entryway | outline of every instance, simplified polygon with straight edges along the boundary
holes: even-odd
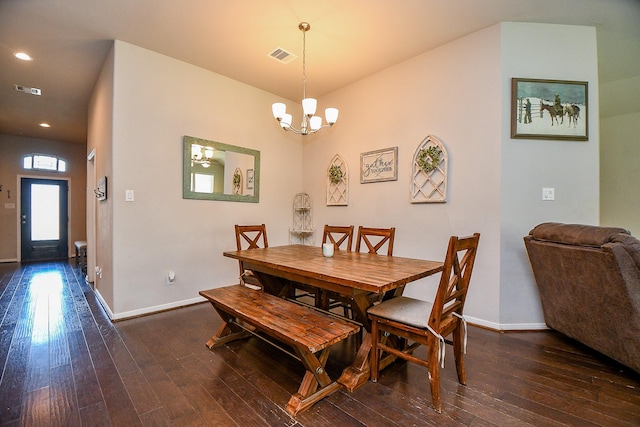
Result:
[[[68,181],[42,178],[21,178],[21,262],[41,260],[60,259],[68,258]]]

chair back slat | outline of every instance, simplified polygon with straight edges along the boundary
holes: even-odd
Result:
[[[452,235],[450,238],[441,278],[429,320],[429,326],[444,336],[447,332],[443,325],[452,323],[444,321],[455,314],[462,315],[479,241],[480,234],[476,233],[472,236],[460,238]]]
[[[237,250],[250,249],[264,248],[268,247],[268,242],[265,224],[255,225],[244,225],[242,226],[235,224],[235,233],[237,248]],[[258,279],[254,276],[252,272],[245,269],[242,261],[239,261],[239,265],[240,279],[241,283],[257,286],[262,286]]]
[[[268,242],[265,223],[260,225],[247,225],[245,226],[235,225],[237,250],[261,248],[268,247]]]
[[[379,253],[379,251],[386,243],[387,247],[387,255],[392,257],[395,232],[395,227],[387,228],[372,228],[359,226],[356,244],[356,252],[360,252],[361,244],[363,242],[365,243],[367,253]]]
[[[322,244],[329,242],[334,244],[334,248],[337,250],[341,249],[341,247],[345,242],[347,247],[343,248],[348,252],[351,252],[354,229],[354,225],[348,226],[335,226],[325,225],[322,240]]]

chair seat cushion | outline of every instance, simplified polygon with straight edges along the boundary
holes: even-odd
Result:
[[[395,321],[420,328],[427,328],[430,314],[432,309],[433,303],[402,296],[398,296],[376,305],[368,309],[369,314]]]

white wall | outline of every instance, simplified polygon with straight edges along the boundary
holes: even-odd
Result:
[[[87,155],[91,154],[92,158],[86,162],[87,178],[87,196],[86,200],[87,226],[87,270],[88,280],[94,284],[98,293],[109,307],[113,306],[114,299],[113,266],[113,190],[111,186],[113,177],[112,156],[113,127],[114,65],[115,53],[113,45],[104,62],[89,103],[88,116]],[[108,176],[107,187],[107,200],[97,201],[93,191],[96,187],[98,178]],[[102,273],[98,275],[94,274],[96,265],[102,269]]]
[[[498,329],[522,329],[543,327],[544,323],[537,292],[521,238],[537,223],[550,220],[595,223],[598,219],[598,101],[595,29],[583,27],[506,23],[488,28],[397,65],[321,99],[319,105],[340,107],[340,121],[330,132],[308,138],[305,144],[304,183],[314,202],[315,227],[320,230],[324,223],[396,227],[395,255],[443,259],[449,234],[465,235],[476,231],[482,233],[478,256],[465,312],[474,323]],[[590,81],[590,140],[586,142],[510,140],[510,77],[560,79]],[[445,143],[449,156],[449,176],[447,204],[410,204],[409,199],[409,178],[412,156],[417,146],[430,133]],[[399,146],[398,181],[359,184],[359,155],[364,151]],[[325,206],[326,168],[336,152],[346,160],[350,168],[349,207]],[[417,282],[407,287],[406,294],[426,299],[433,295],[434,284],[434,280]],[[541,186],[555,186],[557,201],[543,204],[540,199]],[[556,39],[578,39],[580,47],[568,49]]]
[[[113,302],[108,304],[114,319],[185,304],[199,299],[198,291],[237,282],[238,263],[222,256],[222,251],[235,248],[233,224],[266,223],[270,245],[288,243],[288,228],[291,221],[293,196],[302,189],[302,146],[299,138],[283,133],[271,116],[270,103],[281,100],[273,95],[199,68],[117,40],[114,58],[113,134],[113,174],[109,176],[110,196],[113,207],[113,264],[111,268],[113,293]],[[248,203],[190,200],[182,199],[182,141],[184,134],[259,150],[261,155],[260,203]],[[166,285],[166,277],[168,270],[176,271],[176,284]],[[125,202],[125,189],[135,190],[135,202]]]
[[[502,235],[500,277],[501,289],[500,322],[507,328],[532,325],[543,321],[539,298],[522,238],[538,223],[549,221],[590,224],[599,224],[599,114],[596,31],[594,27],[517,23],[503,23],[501,39],[502,49],[502,112],[503,116],[502,137]],[[588,99],[589,141],[527,140],[510,138],[510,113],[511,81],[513,77],[579,81],[588,81]],[[542,187],[555,187],[555,201],[541,201]],[[570,48],[557,40],[574,40]]]
[[[640,236],[640,200],[637,196],[640,192],[640,146],[639,142],[640,126],[640,75],[627,78],[601,85],[600,90],[613,105],[607,105],[607,110],[613,114],[601,119],[601,134],[600,157],[601,163],[600,184],[601,188],[600,211],[600,221],[602,225],[616,226],[625,228],[631,231],[633,235]],[[629,110],[622,110],[618,105],[631,105],[636,107]]]
[[[340,110],[339,122],[327,134],[308,139],[305,145],[305,187],[311,194],[315,209],[315,227],[320,230],[324,223],[361,225],[380,227],[396,226],[394,255],[443,260],[450,234],[467,235],[477,231],[481,233],[480,247],[466,311],[468,315],[494,327],[499,323],[500,189],[501,131],[500,28],[495,26],[461,39],[383,71],[320,100],[321,106],[337,106]],[[447,203],[425,204],[411,204],[409,200],[410,168],[415,148],[430,134],[440,139],[447,149],[449,158],[449,174]],[[398,145],[398,181],[360,184],[359,175],[360,153]],[[344,207],[325,206],[326,169],[336,152],[348,162],[350,175],[349,205]],[[427,299],[434,294],[436,280],[424,280],[409,285],[404,294]]]
[[[123,317],[193,302],[199,290],[236,282],[237,264],[221,255],[223,251],[234,247],[233,223],[267,223],[270,245],[287,244],[294,194],[304,190],[312,196],[314,224],[319,231],[324,223],[397,227],[395,255],[443,259],[449,235],[483,234],[466,311],[472,322],[495,328],[519,329],[543,326],[542,312],[521,238],[537,223],[549,220],[590,223],[598,222],[598,98],[595,29],[586,27],[506,23],[483,30],[378,73],[320,99],[319,106],[341,108],[338,125],[303,139],[281,131],[270,116],[270,105],[277,97],[221,76],[122,42],[115,42],[112,199],[113,207],[113,317]],[[510,79],[514,77],[589,81],[590,140],[586,142],[510,140]],[[182,138],[185,134],[262,151],[260,204],[183,200],[181,194],[182,164]],[[449,174],[447,204],[410,204],[409,178],[412,155],[420,142],[430,133],[442,140],[449,153]],[[359,184],[359,153],[398,145],[398,181]],[[349,206],[326,206],[326,170],[334,154],[340,154],[350,166]],[[429,299],[438,280],[432,278],[409,285],[406,294]],[[543,185],[556,187],[556,201],[541,203],[540,192]],[[558,36],[581,40],[572,50],[554,41]],[[177,271],[177,284],[166,285],[167,270]],[[125,189],[135,190],[135,202],[124,202]]]

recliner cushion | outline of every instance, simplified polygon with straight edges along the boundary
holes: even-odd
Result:
[[[630,235],[629,231],[625,229],[617,227],[607,227],[588,225],[547,222],[540,224],[530,231],[530,235],[537,240],[541,240],[550,242],[582,246],[601,247],[603,244],[611,242],[613,237],[620,234]]]

